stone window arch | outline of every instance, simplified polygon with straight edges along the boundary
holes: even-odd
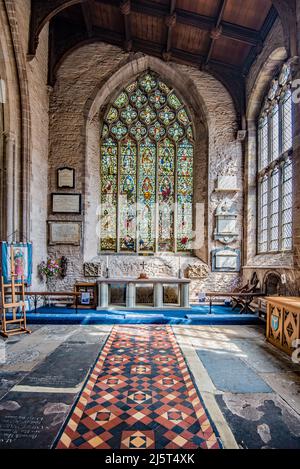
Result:
[[[147,70],[123,89],[108,106],[102,122],[100,152],[101,198],[100,219],[100,252],[134,252],[143,254],[162,252],[186,252],[192,250],[192,241],[193,219],[192,215],[193,193],[194,134],[192,123],[188,109],[176,91],[162,80],[157,73]]]
[[[258,253],[272,253],[292,250],[292,187],[293,129],[293,121],[292,82],[290,65],[286,63],[282,68],[279,75],[272,81],[260,113],[258,124],[258,166],[257,177],[258,199]]]

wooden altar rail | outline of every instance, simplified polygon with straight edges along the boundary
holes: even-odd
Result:
[[[267,308],[267,325],[266,336],[268,341],[275,346],[290,355],[291,355],[298,346],[295,341],[300,340],[300,297],[268,297],[267,300],[268,303]]]

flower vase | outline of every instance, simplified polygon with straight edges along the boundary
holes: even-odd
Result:
[[[54,277],[48,277],[46,281],[47,286],[47,290],[50,292],[54,292],[56,289],[56,278]]]

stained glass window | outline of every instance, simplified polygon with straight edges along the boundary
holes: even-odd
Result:
[[[258,203],[259,207],[258,228],[258,249],[259,253],[286,251],[292,249],[292,167],[293,145],[293,109],[291,85],[291,71],[289,65],[285,63],[278,79],[273,80],[266,98],[260,115],[258,129]]]
[[[157,74],[149,70],[139,77],[118,94],[108,108],[104,117],[101,134],[101,157],[100,168],[101,178],[100,251],[149,253],[162,252],[183,252],[192,250],[193,222],[193,180],[194,136],[192,124],[188,110],[174,89],[160,80]]]

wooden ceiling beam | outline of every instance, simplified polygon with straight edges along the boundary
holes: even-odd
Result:
[[[222,33],[222,29],[221,22],[223,18],[224,12],[227,4],[227,0],[219,0],[221,1],[219,11],[216,20],[214,28],[211,30],[210,37],[211,38],[209,47],[205,63],[207,65],[211,58],[215,44],[215,41],[219,39],[221,37]]]
[[[122,0],[120,4],[120,9],[122,16],[123,14],[124,22],[125,40],[124,45],[124,49],[128,52],[132,50],[131,28],[131,15],[130,17],[131,11],[131,1],[129,0]]]
[[[83,15],[88,37],[92,37],[93,33],[93,19],[92,21],[93,15],[93,10],[94,0],[85,0],[81,5]]]
[[[163,58],[168,61],[171,57],[172,37],[172,33],[173,29],[176,24],[176,11],[175,13],[176,5],[176,0],[170,0],[169,11],[169,15],[166,17],[165,22],[167,29],[166,49],[165,50],[163,54]]]
[[[54,40],[57,36],[56,28],[60,28],[60,25],[50,24],[50,32],[54,42],[51,42],[52,54],[50,50],[51,60],[49,64],[49,85],[53,86],[55,82],[58,68],[70,53],[82,45],[101,41],[121,47],[124,42],[124,38],[123,34],[94,26],[93,31],[93,36],[88,38],[84,29],[76,35],[71,30],[67,37]],[[211,59],[209,63],[205,68],[220,80],[232,95],[237,109],[238,115],[242,115],[242,106],[244,102],[243,94],[244,92],[244,79],[241,68],[233,65],[229,65],[220,61]],[[205,56],[195,54],[175,48],[171,48],[172,57],[175,62],[183,63],[198,67],[205,62]],[[161,44],[132,37],[133,50],[141,52],[160,58],[163,52]]]
[[[63,10],[77,4],[86,3],[88,0],[32,0],[31,18],[29,44],[28,51],[28,58],[32,59],[35,55],[38,44],[39,35],[44,25]],[[222,35],[232,39],[238,41],[254,46],[261,42],[261,34],[255,30],[243,27],[233,24],[221,21],[219,26],[222,27]],[[211,31],[215,25],[215,19],[211,17],[201,15],[177,8],[176,11],[176,22],[197,28],[202,30]],[[165,17],[170,15],[170,5],[161,4],[150,0],[131,0],[131,11],[132,11],[152,16]],[[113,6],[120,6],[120,0],[94,0],[95,3],[104,3]],[[125,23],[125,34],[130,38],[130,19],[124,19]],[[90,19],[87,17],[87,27],[90,28]],[[171,33],[169,41],[171,42]]]
[[[55,80],[55,75],[58,68],[64,57],[79,44],[100,41],[106,42],[121,47],[123,46],[123,36],[122,34],[94,26],[93,31],[93,36],[89,39],[84,31],[75,37],[72,33],[62,41],[62,38],[59,42],[55,42],[56,33],[52,26],[51,31],[51,35],[54,40],[51,46],[54,50],[54,54],[52,54],[52,60],[50,66],[50,75],[51,79],[49,85],[53,85]],[[163,50],[163,46],[158,43],[133,37],[132,38],[133,50],[143,52],[150,55],[161,57]],[[187,63],[195,66],[199,66],[205,62],[205,57],[198,54],[194,54],[189,52],[174,48],[170,50],[173,60]],[[217,60],[210,60],[210,67],[215,67],[221,68],[235,76],[241,76],[242,71],[240,67],[229,65]]]
[[[247,44],[254,45],[260,42],[260,33],[252,29],[221,21],[219,25],[222,27],[222,34],[227,37]],[[176,21],[179,23],[194,27],[202,30],[211,31],[215,26],[215,18],[201,15],[188,11],[176,8]],[[168,6],[149,0],[143,0],[142,2],[138,0],[132,0],[132,11],[133,11],[151,16],[157,16],[159,17],[168,15]],[[109,0],[96,0],[99,2],[107,1]]]

